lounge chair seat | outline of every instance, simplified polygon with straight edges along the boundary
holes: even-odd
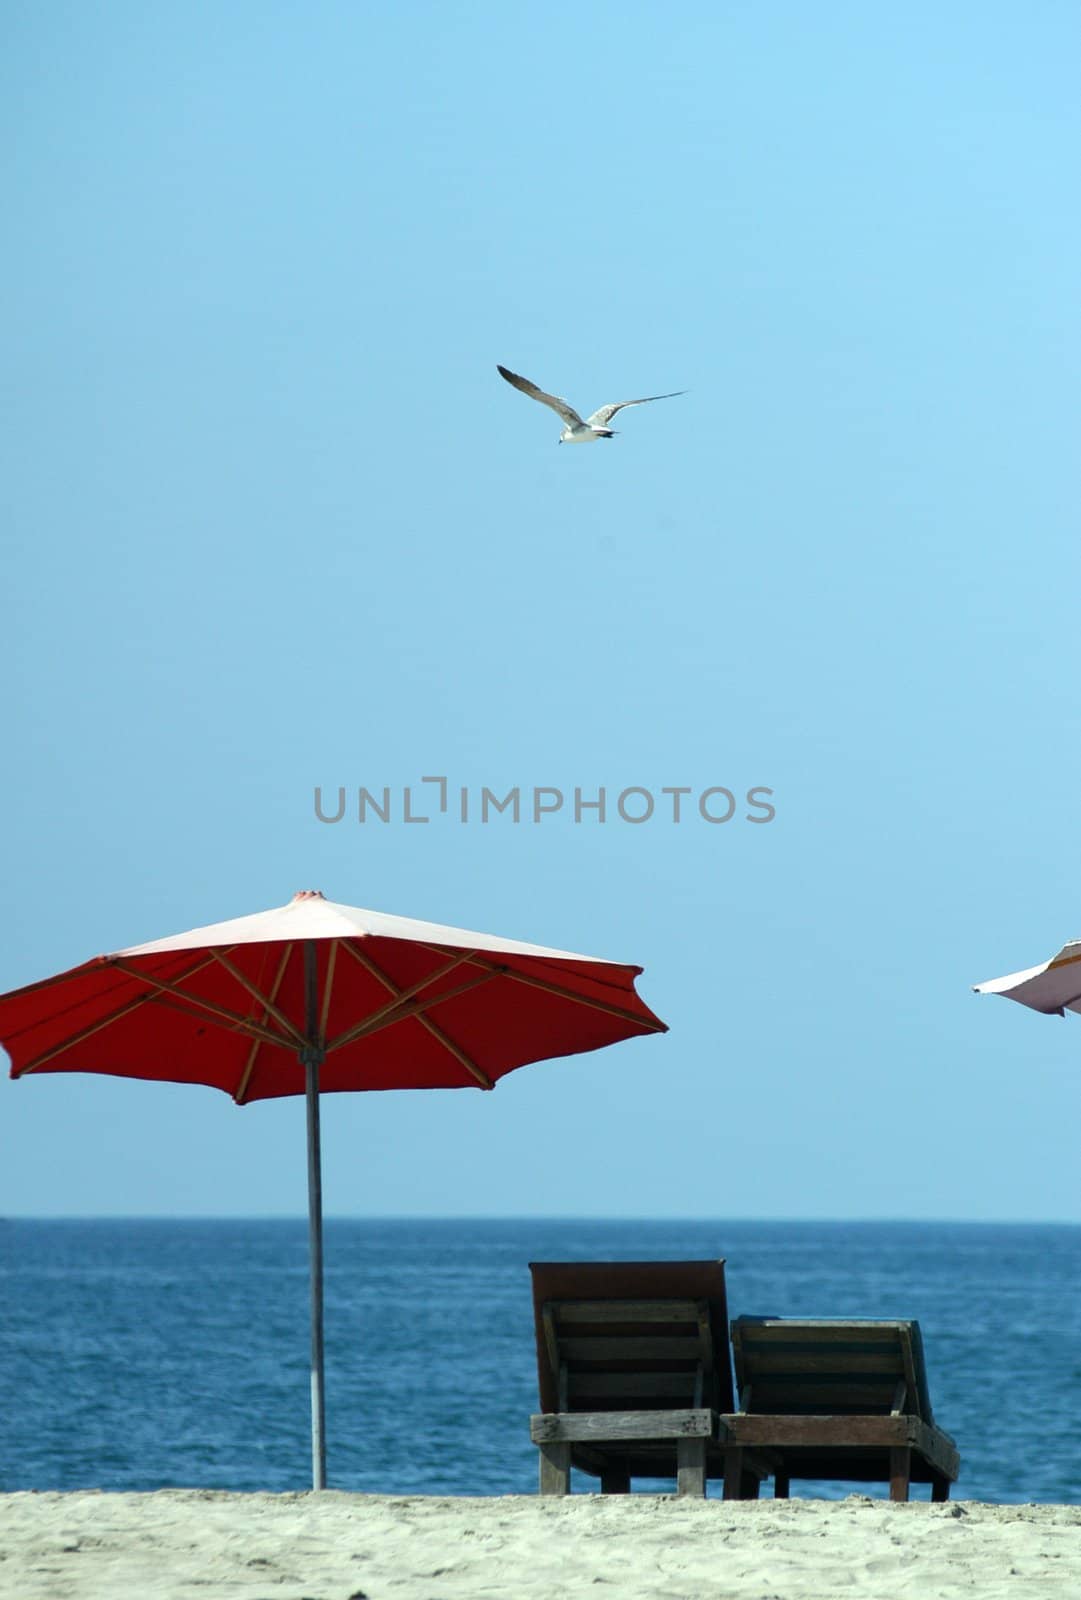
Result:
[[[742,1451],[773,1461],[774,1495],[786,1497],[792,1479],[889,1483],[891,1500],[907,1501],[911,1482],[930,1482],[934,1500],[946,1500],[961,1463],[953,1438],[935,1425],[929,1397],[920,1329],[916,1321],[814,1320],[739,1317],[730,1325],[740,1410],[719,1420],[726,1431],[729,1474],[725,1497],[740,1495]]]
[[[541,1412],[531,1418],[531,1438],[540,1450],[540,1493],[568,1493],[571,1466],[600,1478],[602,1492],[628,1492],[633,1478],[675,1478],[679,1494],[704,1494],[707,1479],[725,1476],[724,1432],[718,1416],[733,1409],[723,1262],[531,1263]],[[741,1450],[737,1489],[742,1496],[751,1496],[768,1469],[753,1450]]]

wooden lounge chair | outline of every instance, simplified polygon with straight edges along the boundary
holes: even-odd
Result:
[[[540,1493],[565,1494],[569,1490],[571,1465],[600,1478],[602,1492],[628,1492],[634,1477],[676,1477],[678,1493],[704,1494],[707,1477],[723,1477],[725,1458],[719,1413],[733,1408],[723,1262],[531,1263],[541,1412],[531,1418],[531,1437],[540,1450]],[[754,1454],[741,1454],[740,1493],[755,1493],[760,1473]]]
[[[739,1317],[731,1327],[740,1410],[726,1419],[732,1495],[739,1495],[740,1451],[745,1448],[765,1454],[774,1462],[774,1495],[786,1497],[791,1479],[889,1481],[891,1501],[907,1501],[910,1482],[931,1482],[933,1500],[947,1500],[961,1463],[953,1440],[933,1423],[919,1325],[914,1321],[805,1320]]]

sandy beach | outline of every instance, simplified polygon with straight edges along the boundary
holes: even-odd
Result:
[[[606,1593],[629,1600],[826,1600],[834,1596],[866,1596],[868,1600],[930,1600],[1071,1597],[1081,1593],[1081,1506],[995,1506],[973,1502],[892,1504],[858,1495],[839,1502],[771,1501],[723,1503],[661,1496],[448,1498],[374,1496],[335,1492],[276,1495],[167,1490],[149,1494],[23,1492],[0,1496],[0,1594],[7,1600],[188,1600],[197,1593],[211,1600],[462,1600],[479,1597],[555,1600]]]

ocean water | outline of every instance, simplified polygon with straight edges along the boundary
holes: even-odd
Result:
[[[527,1420],[537,1406],[529,1260],[725,1258],[730,1314],[919,1318],[936,1420],[958,1440],[963,1470],[954,1495],[997,1502],[1081,1502],[1081,1228],[1065,1226],[844,1223],[330,1220],[325,1233],[328,1482],[340,1489],[395,1493],[497,1494],[535,1491],[537,1465]],[[0,1220],[0,1489],[151,1489],[168,1486],[281,1491],[310,1486],[307,1229],[305,1221],[48,1221]],[[823,1483],[812,1492],[840,1498],[855,1486]]]

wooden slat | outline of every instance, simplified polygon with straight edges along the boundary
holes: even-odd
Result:
[[[906,1320],[882,1319],[810,1319],[806,1318],[766,1319],[744,1318],[735,1318],[732,1325],[733,1334],[739,1334],[743,1342],[754,1340],[803,1339],[818,1343],[825,1341],[843,1342],[852,1338],[865,1341],[884,1340],[896,1340],[902,1330],[908,1330],[912,1324]]]
[[[740,1413],[720,1418],[720,1426],[728,1429],[730,1439],[752,1447],[811,1450],[827,1453],[834,1449],[885,1449],[910,1447],[947,1478],[956,1479],[960,1464],[960,1458],[953,1440],[941,1430],[930,1426],[915,1416],[835,1416],[747,1414]],[[794,1462],[787,1461],[792,1476],[796,1475]]]
[[[685,1361],[696,1364],[703,1358],[698,1336],[646,1335],[608,1336],[561,1336],[557,1342],[562,1358],[569,1362],[581,1362]]]
[[[700,1408],[646,1411],[546,1413],[532,1416],[530,1420],[531,1437],[534,1443],[558,1442],[659,1441],[689,1437],[724,1438],[725,1432],[714,1411]]]
[[[588,1323],[597,1324],[620,1323],[677,1323],[698,1324],[699,1302],[688,1300],[658,1300],[547,1301],[558,1323]]]
[[[900,1447],[910,1444],[909,1423],[917,1419],[882,1416],[854,1416],[756,1413],[739,1413],[726,1420],[738,1442],[761,1447],[811,1447],[824,1449],[839,1447]]]
[[[572,1409],[579,1401],[611,1398],[634,1399],[690,1398],[695,1391],[695,1371],[651,1373],[633,1372],[629,1373],[569,1371],[568,1376],[569,1404]]]
[[[752,1352],[750,1361],[744,1361],[756,1380],[768,1381],[773,1374],[814,1376],[821,1374],[881,1375],[893,1381],[898,1375],[905,1375],[904,1354],[899,1346],[890,1346],[876,1351],[832,1349],[800,1354],[784,1347]]]
[[[755,1384],[759,1409],[762,1404],[762,1395],[804,1397],[810,1398],[827,1393],[850,1393],[855,1397],[888,1399],[892,1397],[897,1380],[893,1374],[875,1375],[853,1375],[842,1373],[825,1373],[812,1376],[801,1374],[755,1374]]]
[[[808,1328],[803,1323],[792,1329],[756,1327],[752,1330],[740,1327],[737,1320],[732,1329],[733,1346],[742,1352],[745,1360],[754,1363],[769,1358],[782,1359],[786,1356],[800,1362],[818,1357],[831,1357],[835,1361],[847,1360],[850,1356],[879,1354],[892,1350],[899,1358],[902,1354],[903,1340],[896,1326],[882,1329],[867,1327],[834,1329]]]
[[[755,1410],[742,1413],[751,1416],[781,1416],[786,1415],[812,1417],[826,1414],[868,1418],[885,1417],[892,1414],[885,1403],[877,1404],[849,1401],[843,1405],[832,1404],[827,1400],[817,1404],[809,1403],[803,1404],[797,1403],[766,1405],[756,1402]]]
[[[754,1408],[746,1408],[749,1414],[805,1414],[818,1415],[830,1413],[874,1414],[887,1415],[891,1410],[892,1393],[887,1390],[860,1389],[844,1386],[818,1386],[813,1389],[773,1390],[759,1383],[755,1388]]]

